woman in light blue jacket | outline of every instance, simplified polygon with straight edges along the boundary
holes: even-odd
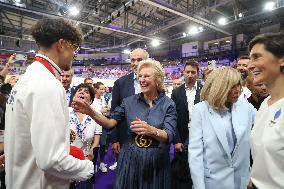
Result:
[[[202,102],[195,105],[193,112],[191,126],[189,133],[189,162],[194,189],[246,189],[249,179],[250,143],[249,143],[251,127],[252,127],[255,110],[252,105],[248,103],[245,99],[239,97],[241,93],[241,76],[236,69],[223,67],[215,70],[210,74],[201,92],[201,96]]]

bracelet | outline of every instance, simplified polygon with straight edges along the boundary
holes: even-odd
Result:
[[[158,137],[160,136],[159,129],[157,129],[156,132],[155,136]]]

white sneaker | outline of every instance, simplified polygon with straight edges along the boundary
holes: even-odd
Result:
[[[111,170],[115,170],[117,166],[117,162],[116,161],[113,165],[109,166],[110,171]]]
[[[107,173],[108,169],[107,171],[107,165],[105,163],[101,162],[99,168],[100,169],[102,173]]]

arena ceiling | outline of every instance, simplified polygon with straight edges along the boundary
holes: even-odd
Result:
[[[264,11],[263,6],[269,0],[77,0],[0,0],[0,22],[1,48],[7,48],[11,46],[19,40],[27,48],[32,49],[35,45],[30,37],[30,27],[39,19],[45,17],[63,17],[71,20],[82,28],[85,37],[85,41],[81,48],[87,51],[111,51],[119,49],[126,46],[142,46],[149,45],[150,40],[157,39],[164,44],[178,44],[195,37],[186,34],[194,26],[202,31],[199,35],[200,38],[220,37],[232,35],[239,33],[251,34],[255,32],[259,32],[259,28],[269,25],[278,24],[283,25],[284,15],[283,7],[284,0],[276,0],[276,6],[273,11]],[[71,16],[67,9],[75,5],[80,13],[76,16]],[[222,26],[218,24],[218,20],[221,16],[227,19],[227,23]],[[9,43],[10,45],[3,46],[4,43]],[[16,48],[20,48],[18,44],[16,44]]]

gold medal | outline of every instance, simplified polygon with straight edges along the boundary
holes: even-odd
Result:
[[[70,143],[73,143],[75,141],[76,137],[76,133],[71,129],[70,130]]]

